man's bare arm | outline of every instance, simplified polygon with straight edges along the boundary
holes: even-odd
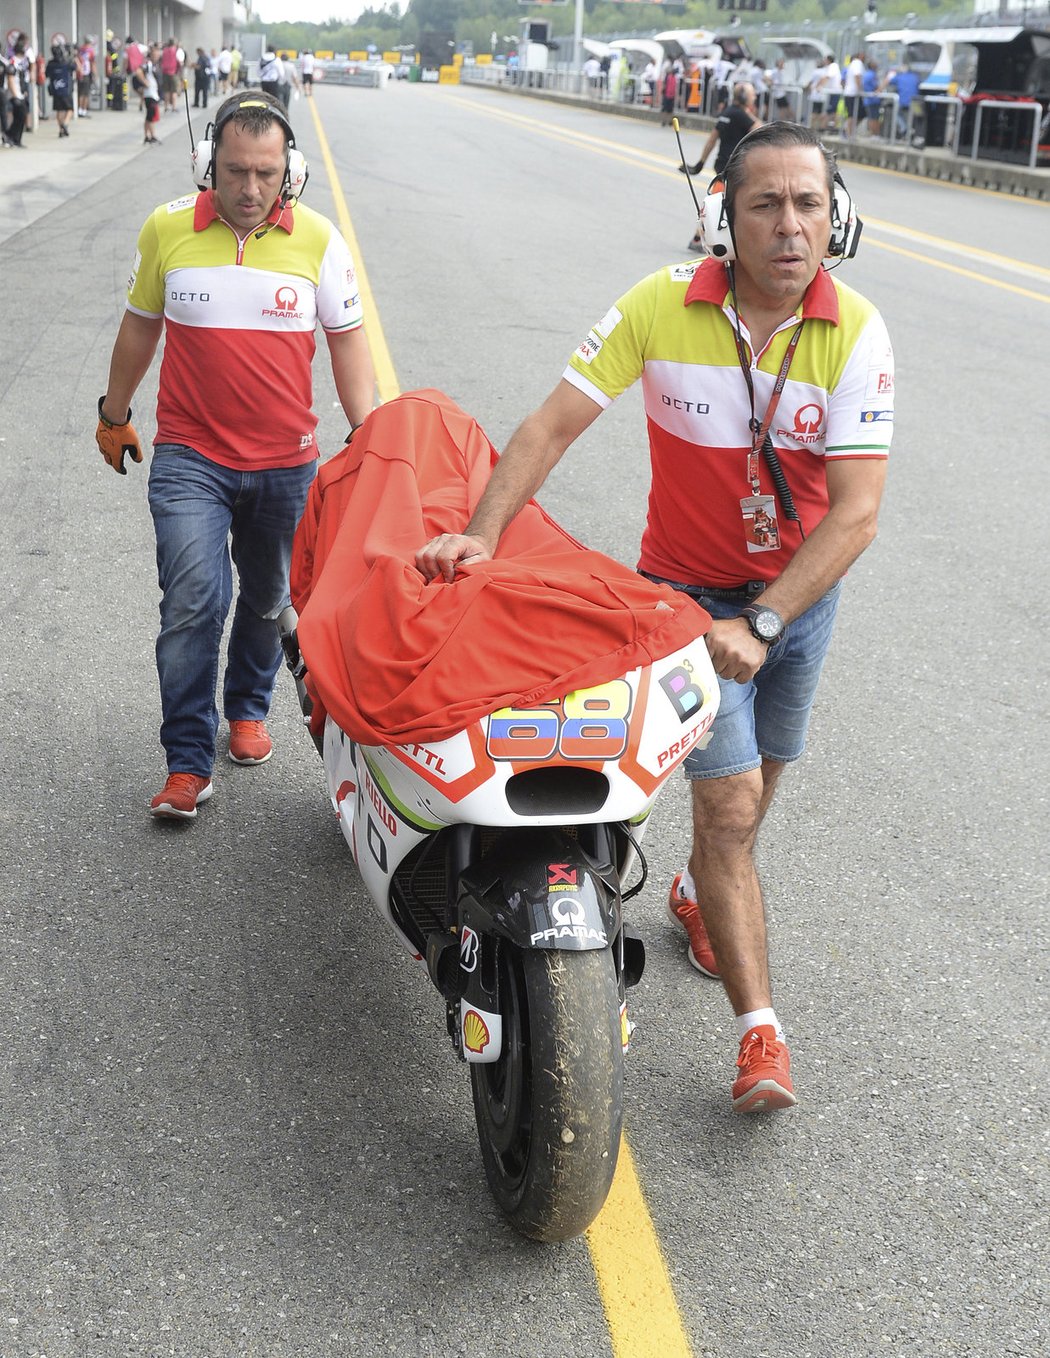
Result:
[[[458,565],[492,558],[505,528],[537,491],[571,443],[595,420],[602,408],[563,378],[541,406],[524,420],[509,441],[463,534],[444,534],[432,539],[416,553],[416,566],[429,580],[441,576],[451,583]]]

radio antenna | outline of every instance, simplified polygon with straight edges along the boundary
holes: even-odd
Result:
[[[701,213],[701,208],[693,184],[681,139],[678,119],[675,116],[672,120],[672,125],[677,141],[683,168],[696,210],[699,219]]]

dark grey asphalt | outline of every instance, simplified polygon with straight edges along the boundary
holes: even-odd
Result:
[[[510,1237],[487,1199],[473,1135],[467,1079],[445,1043],[438,1000],[370,915],[286,687],[278,690],[275,760],[254,771],[219,761],[215,796],[192,828],[153,826],[144,809],[162,774],[152,650],[157,601],[143,467],[120,480],[103,469],[91,437],[137,228],[152,205],[189,189],[185,134],[172,128],[160,149],[107,160],[103,174],[54,206],[38,197],[0,231],[5,293],[25,325],[6,327],[0,381],[1,567],[6,584],[0,725],[8,788],[0,803],[4,959],[0,979],[0,1353],[5,1358],[267,1355],[599,1355],[612,1353],[584,1244],[541,1250]],[[647,841],[653,878],[635,913],[650,948],[629,1064],[627,1127],[697,1358],[838,1358],[841,1354],[1040,1358],[1047,1348],[1047,641],[1042,600],[1050,548],[1041,477],[1046,441],[1047,207],[851,168],[848,182],[876,226],[845,277],[883,307],[898,350],[898,438],[879,542],[853,570],[807,758],[787,779],[762,839],[779,1008],[791,1035],[801,1106],[775,1119],[734,1120],[726,1110],[734,1039],[722,993],[692,973],[663,913],[663,893],[687,843],[684,789],[668,790]],[[674,159],[660,129],[530,104],[515,125],[495,94],[402,87],[321,92],[321,109],[402,387],[441,386],[478,416],[498,444],[556,380],[568,353],[625,286],[680,253],[692,226],[681,180],[536,133],[535,120]],[[552,477],[543,501],[579,537],[633,562],[646,486],[640,400],[633,393],[601,419]],[[900,226],[1021,260],[1021,271],[902,239]],[[317,373],[323,447],[334,452],[344,432],[321,356]],[[332,208],[312,129],[299,108],[300,141],[314,162],[309,201]],[[135,403],[143,434],[151,435],[155,368]],[[928,257],[1013,285],[1015,292],[933,266]]]

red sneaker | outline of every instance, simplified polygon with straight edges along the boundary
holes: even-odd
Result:
[[[156,818],[191,819],[197,817],[197,806],[211,797],[213,790],[212,780],[187,773],[170,773],[162,790],[151,800],[151,814]]]
[[[230,720],[229,757],[233,762],[244,765],[256,765],[267,761],[272,756],[272,742],[264,722],[260,720]]]
[[[790,1057],[787,1045],[777,1039],[773,1025],[761,1025],[748,1030],[741,1042],[737,1065],[741,1072],[732,1089],[733,1109],[737,1112],[757,1112],[791,1107],[797,1103],[790,1075]]]
[[[698,906],[680,891],[682,874],[677,874],[670,889],[668,909],[671,917],[685,928],[689,941],[688,959],[696,969],[712,979],[719,979],[719,969]]]

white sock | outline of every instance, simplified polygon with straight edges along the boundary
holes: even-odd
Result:
[[[697,900],[697,896],[695,883],[690,870],[687,865],[681,875],[681,879],[679,889],[682,895],[695,904]]]
[[[769,1025],[774,1027],[777,1040],[783,1042],[785,1038],[784,1032],[775,1013],[772,1008],[764,1008],[737,1016],[738,1037],[742,1039],[752,1028],[762,1025]]]

